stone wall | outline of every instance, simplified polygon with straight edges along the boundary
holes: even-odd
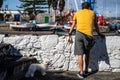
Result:
[[[0,42],[12,44],[20,53],[19,55],[16,51],[11,51],[11,54],[16,55],[31,56],[31,55],[37,58],[37,60],[41,61],[47,59],[51,60],[50,70],[64,70],[77,71],[79,70],[77,62],[77,56],[74,56],[74,52],[73,54],[74,48],[74,37],[76,36],[72,36],[73,40],[73,43],[71,43],[67,42],[67,37],[63,36],[53,35],[43,35],[39,36],[27,35],[14,35],[7,37],[3,36],[5,35],[0,35]],[[120,36],[106,36],[106,39],[102,39],[98,36],[95,36],[96,43],[95,44],[91,51],[90,56],[91,56],[90,63],[89,67],[93,70],[106,71],[120,72]]]

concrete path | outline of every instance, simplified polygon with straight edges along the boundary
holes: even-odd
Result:
[[[46,75],[44,76],[41,75],[40,72],[36,72],[34,77],[32,78],[23,78],[19,80],[120,80],[120,71],[119,73],[105,72],[98,72],[94,73],[94,72],[89,74],[88,77],[84,78],[85,79],[80,79],[76,76],[77,72],[67,71],[62,72],[64,71],[48,71]]]

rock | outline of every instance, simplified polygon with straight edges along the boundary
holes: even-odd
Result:
[[[108,64],[104,61],[100,61],[99,64],[99,71],[110,71],[111,70],[110,65],[111,64]]]
[[[0,44],[2,42],[5,36],[6,35],[0,35]]]

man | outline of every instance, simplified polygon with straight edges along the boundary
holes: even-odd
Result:
[[[83,4],[82,2],[82,10],[77,11],[74,16],[73,19],[73,23],[71,27],[68,35],[70,36],[72,33],[72,31],[76,25],[76,30],[75,41],[75,45],[74,54],[78,56],[78,63],[80,70],[79,74],[77,74],[80,78],[84,78],[85,76],[84,72],[88,72],[89,58],[89,53],[92,46],[93,34],[93,26],[95,27],[98,34],[99,35],[102,37],[104,37],[104,35],[100,34],[99,29],[97,23],[96,15],[95,15],[94,11],[90,10],[90,4],[88,2],[84,2]],[[83,71],[83,61],[84,63],[83,59],[83,56],[85,53],[85,71]]]

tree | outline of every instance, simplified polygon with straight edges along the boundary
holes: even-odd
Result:
[[[64,9],[65,5],[65,1],[64,0],[60,0],[59,5],[60,15],[61,13]]]
[[[50,9],[52,6],[53,10],[55,10],[55,13],[57,8],[58,2],[58,0],[47,0],[48,2],[49,12],[50,14]]]
[[[3,0],[0,0],[0,9],[1,9],[3,2]]]
[[[58,0],[52,0],[52,6],[55,11],[57,8]]]
[[[18,0],[22,2],[22,4],[18,7],[20,8],[24,8],[24,10],[29,12],[31,15],[31,13],[34,14],[32,13],[36,14],[38,12],[44,12],[43,8],[44,9],[49,7],[45,6],[46,4],[47,6],[47,1],[45,0]]]
[[[47,0],[48,2],[49,14],[50,12],[50,8],[52,4],[52,1],[54,0]]]
[[[65,3],[65,1],[64,0],[60,0],[59,5],[59,9],[61,13],[64,9]]]

